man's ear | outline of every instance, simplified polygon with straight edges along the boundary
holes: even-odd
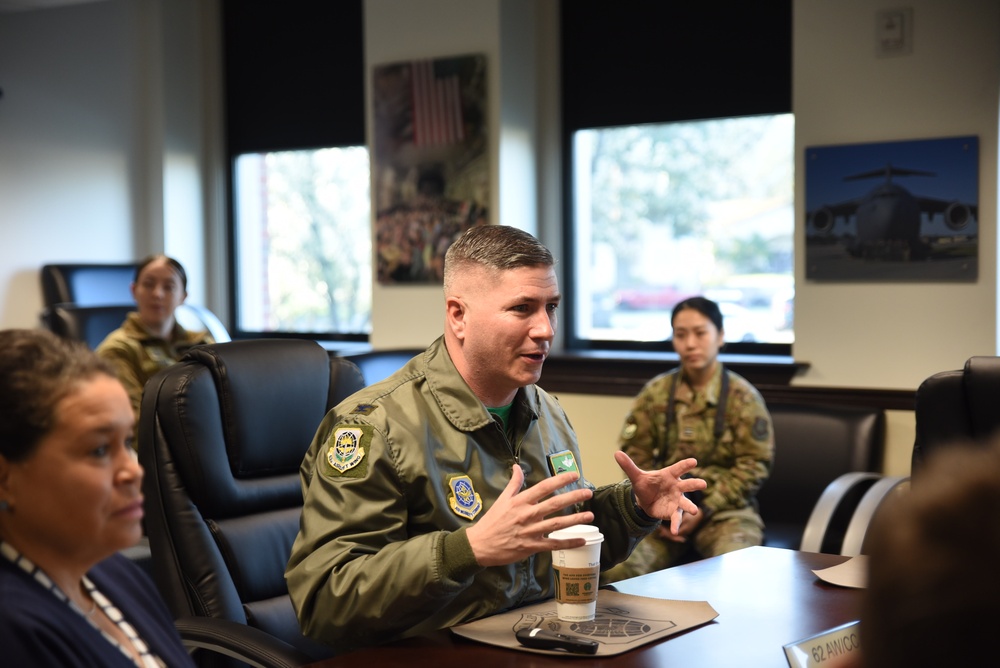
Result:
[[[463,301],[457,297],[448,297],[446,300],[446,324],[457,340],[464,340],[467,310]]]

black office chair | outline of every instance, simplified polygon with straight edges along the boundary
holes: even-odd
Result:
[[[130,288],[138,263],[59,263],[43,265],[40,272],[43,306],[49,307],[59,304],[75,304],[81,306],[121,305],[133,302]]]
[[[57,304],[47,309],[42,319],[47,329],[62,337],[85,342],[92,350],[96,349],[108,334],[121,326],[129,312],[135,310],[135,305],[80,306],[73,304]]]
[[[1000,432],[1000,412],[997,408],[997,400],[1000,395],[1000,356],[974,356],[967,360],[962,370],[949,370],[932,375],[923,381],[917,389],[915,407],[916,430],[911,469],[916,476],[924,459],[931,451],[960,442],[986,442]]]
[[[826,526],[824,522],[834,523],[836,514],[844,515],[844,508],[851,508],[839,553],[852,556],[865,553],[869,527],[887,499],[892,495],[906,493],[911,484],[921,485],[921,468],[926,457],[932,452],[958,444],[988,444],[1000,433],[1000,413],[996,408],[996,400],[1000,393],[1000,357],[976,356],[968,359],[962,370],[950,370],[934,374],[923,381],[916,392],[914,405],[916,432],[911,464],[911,476],[872,476],[865,480],[850,476],[842,476],[829,487],[813,511],[801,550],[811,550],[821,540],[818,534]],[[857,495],[857,489],[864,489],[860,501],[853,505],[840,501],[850,495]]]
[[[249,340],[195,347],[178,363],[154,376],[145,387],[138,433],[140,462],[145,467],[146,528],[150,544],[154,578],[174,616],[183,619],[182,632],[193,647],[199,618],[235,622],[284,645],[286,666],[331,655],[334,650],[302,636],[285,584],[284,571],[298,529],[302,500],[298,470],[321,419],[333,405],[365,385],[355,364],[329,354],[312,340]],[[235,645],[251,653],[259,645],[240,640]],[[219,638],[220,646],[234,639],[224,632]]]
[[[784,403],[775,402],[767,404],[773,423],[775,442],[775,457],[772,473],[757,494],[759,509],[765,524],[765,546],[804,550],[803,541],[815,508],[829,485],[845,474],[857,474],[850,495],[842,495],[843,510],[818,529],[826,539],[825,543],[808,542],[808,551],[840,553],[840,544],[852,511],[870,484],[874,484],[881,466],[885,439],[885,412],[879,409],[850,406]],[[814,527],[820,526],[818,518],[812,522]]]
[[[110,332],[121,326],[128,312],[136,309],[130,289],[138,263],[62,263],[44,265],[39,272],[44,306],[39,318],[43,327],[63,336],[85,342],[94,349]],[[228,330],[216,315],[203,306],[185,303],[175,311],[176,321],[188,330],[206,329],[218,343],[232,340]]]
[[[423,353],[424,349],[416,349],[407,348],[403,349],[393,349],[375,350],[358,353],[352,353],[342,355],[356,364],[364,377],[366,385],[370,385],[382,380],[398,370],[417,355]]]

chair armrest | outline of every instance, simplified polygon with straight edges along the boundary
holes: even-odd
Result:
[[[841,475],[828,484],[813,508],[804,530],[802,539],[799,549],[806,552],[821,552],[823,541],[830,526],[831,521],[841,502],[856,485],[865,481],[880,478],[879,474],[868,472],[849,472]]]
[[[219,318],[207,308],[199,305],[185,303],[178,306],[175,312],[175,318],[180,325],[191,332],[201,329],[207,330],[217,343],[231,342],[231,336],[226,328]]]
[[[896,490],[902,491],[908,488],[909,476],[888,476],[880,479],[866,492],[852,516],[845,535],[841,554],[849,556],[856,556],[862,554],[864,542],[869,527],[880,507],[887,497]]]
[[[189,650],[202,649],[221,654],[237,659],[257,668],[300,668],[316,660],[285,642],[256,628],[228,620],[203,617],[183,617],[175,620],[175,625],[180,633],[183,644]]]

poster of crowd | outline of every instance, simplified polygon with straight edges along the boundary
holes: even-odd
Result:
[[[433,284],[442,282],[444,254],[454,239],[471,226],[489,223],[489,167],[486,119],[486,59],[482,54],[455,57],[399,62],[373,67],[374,153],[372,160],[374,188],[377,277],[380,284]]]

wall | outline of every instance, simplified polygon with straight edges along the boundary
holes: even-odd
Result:
[[[1000,4],[992,0],[961,0],[945,3],[934,0],[912,0],[903,4],[914,9],[913,55],[884,58],[875,57],[875,13],[887,4],[876,0],[797,0],[794,5],[793,104],[796,117],[796,156],[802,156],[807,146],[973,135],[980,136],[980,212],[979,282],[952,284],[827,284],[804,281],[804,226],[798,226],[796,244],[796,359],[811,362],[811,369],[796,382],[809,385],[852,386],[900,389],[915,388],[924,378],[940,370],[960,368],[969,356],[997,353],[997,193],[998,97],[1000,93]],[[796,175],[796,220],[804,221],[804,170],[800,161]]]
[[[218,104],[216,89],[209,85],[217,58],[217,27],[206,43],[206,31],[212,31],[216,0],[105,0],[87,3],[0,15],[0,163],[0,327],[33,327],[41,307],[38,268],[48,262],[119,262],[164,250],[179,258],[189,271],[191,300],[223,313],[225,263],[221,261],[221,181],[210,165],[218,165],[218,122],[211,110]],[[220,224],[209,225],[210,215]],[[211,286],[213,300],[205,298]]]
[[[136,174],[141,123],[135,103],[140,78],[135,57],[138,15],[130,7],[109,2],[56,9],[0,15],[0,87],[5,92],[0,102],[0,296],[0,324],[5,327],[35,327],[41,304],[38,267],[51,260],[131,259],[139,231],[131,224],[138,216]]]
[[[169,230],[185,228],[197,248],[181,260],[206,270],[191,291],[207,291],[218,313],[225,291],[224,217],[220,205],[216,89],[218,36],[212,25],[216,0],[106,0],[94,3],[0,16],[0,203],[0,327],[33,326],[41,306],[36,268],[45,262],[60,260],[119,261],[167,247],[174,253],[189,252],[183,234],[178,241]],[[797,234],[796,358],[812,364],[796,384],[911,389],[936,370],[960,367],[968,356],[997,351],[997,137],[1000,73],[1000,5],[993,0],[911,0],[915,22],[913,55],[889,59],[874,57],[875,12],[885,5],[881,0],[796,0],[794,4],[794,103],[797,156],[808,146],[976,134],[980,137],[980,278],[976,284],[815,284],[804,281],[802,228]],[[533,230],[561,256],[557,117],[554,0],[366,0],[366,66],[397,60],[480,52],[489,57],[494,169],[491,179],[495,220]],[[378,348],[422,346],[438,335],[442,328],[440,288],[376,286],[373,343]],[[567,394],[559,397],[577,428],[589,463],[608,461],[628,400]],[[891,467],[902,466],[912,440],[912,414],[890,415]],[[804,169],[796,172],[797,218],[804,219]],[[618,477],[610,470],[590,477]],[[524,54],[534,48],[537,63]]]
[[[476,53],[485,53],[488,65],[488,124],[490,136],[491,172],[490,176],[492,220],[543,235],[538,223],[539,181],[536,177],[539,143],[535,45],[538,7],[553,9],[557,6],[552,1],[512,0],[367,0],[365,5],[366,65],[369,74],[374,66],[406,60]],[[382,286],[376,283],[373,289],[373,329],[370,341],[375,348],[401,348],[425,346],[443,333],[443,300],[440,286]],[[367,76],[369,137],[372,123],[370,92],[371,76]],[[558,229],[546,233],[558,237]]]

